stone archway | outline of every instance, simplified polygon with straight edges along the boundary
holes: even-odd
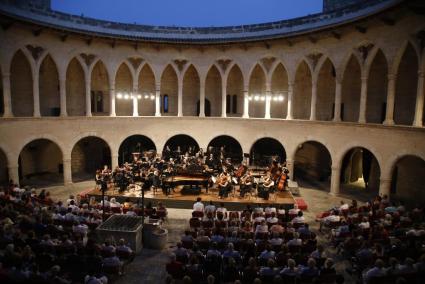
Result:
[[[393,168],[391,183],[391,198],[395,197],[395,198],[409,203],[413,206],[420,206],[421,209],[425,203],[425,160],[424,160],[416,156],[408,155],[400,158],[396,163]]]
[[[97,169],[102,169],[104,165],[108,165],[109,169],[111,166],[111,151],[106,141],[98,137],[93,136],[89,136],[81,139],[73,146],[71,154],[71,166],[72,178],[74,182],[77,181],[94,179],[95,173]]]
[[[60,105],[59,82],[59,77],[57,68],[55,63],[50,55],[47,55],[43,60],[39,70],[39,88],[40,110],[41,116],[60,116]]]
[[[282,163],[286,161],[286,152],[282,144],[277,140],[273,138],[266,137],[258,140],[252,145],[250,152],[250,164],[260,166],[270,166],[272,161],[272,160],[276,159]]]
[[[133,162],[133,157],[132,153],[141,153],[141,157],[146,152],[156,152],[156,147],[153,141],[147,136],[141,135],[136,134],[128,137],[122,142],[119,148],[119,164],[122,164],[126,162]]]
[[[27,58],[21,50],[18,50],[15,54],[12,60],[11,65],[10,71],[11,91],[11,96],[12,108],[14,116],[21,117],[29,117],[33,116],[34,103],[33,98],[33,81],[31,67],[29,62]]]
[[[211,152],[211,150],[215,153],[219,153],[221,147],[224,147],[224,152],[225,158],[231,158],[232,162],[235,163],[239,163],[242,161],[243,157],[243,151],[241,146],[239,142],[234,138],[230,136],[226,135],[220,135],[211,140],[208,145],[208,151]]]
[[[322,144],[316,141],[306,141],[298,146],[294,160],[294,179],[297,180],[300,185],[309,187],[310,186],[328,191],[330,186],[329,185],[331,170],[332,159],[329,150]]]
[[[295,119],[304,119],[308,120],[310,117],[311,108],[312,86],[312,77],[310,69],[308,65],[304,60],[298,67],[296,72],[295,79],[293,99],[293,115]]]
[[[0,186],[4,185],[5,186],[7,185],[9,180],[8,167],[8,162],[6,154],[0,149]],[[13,181],[16,182],[18,181]]]
[[[180,146],[181,151],[181,155],[188,151],[189,147],[191,147],[195,153],[199,150],[199,145],[195,139],[188,135],[183,134],[179,134],[179,135],[172,136],[172,137],[168,139],[164,146],[163,150],[169,147],[172,153],[176,151],[178,146]]]
[[[19,155],[19,161],[18,159],[19,169],[20,185],[23,186],[27,185],[30,186],[47,186],[63,184],[63,153],[58,145],[50,140],[46,139],[36,139],[26,144],[21,151]]]
[[[346,152],[342,160],[340,181],[341,185],[341,193],[343,193],[360,197],[368,198],[378,194],[380,181],[380,166],[376,157],[372,152],[365,148],[361,147],[355,147]]]

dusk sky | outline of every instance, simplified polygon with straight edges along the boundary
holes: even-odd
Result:
[[[77,15],[82,15],[89,17],[120,22],[154,25],[197,26],[205,26],[203,27],[251,24],[275,21],[303,16],[320,12],[322,11],[322,0],[52,0],[52,9]]]

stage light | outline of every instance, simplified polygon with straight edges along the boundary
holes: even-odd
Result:
[[[273,101],[278,101],[278,98],[277,97],[273,97]]]
[[[265,101],[265,96],[261,96],[260,99],[261,101]]]
[[[149,97],[149,95],[145,94],[144,97],[144,99],[148,99]]]
[[[117,96],[115,96],[119,99],[122,99],[123,97],[121,93],[117,93]]]
[[[139,93],[139,95],[137,95],[137,99],[142,99],[142,97]]]
[[[153,96],[152,94],[150,97],[151,100],[154,100],[155,98],[154,94]]]
[[[252,96],[249,96],[248,99],[250,101],[254,100],[253,99]]]
[[[278,99],[280,99],[278,100],[282,102],[284,99],[285,98],[281,95],[281,97],[280,95]]]
[[[124,99],[128,100],[130,97],[128,94],[125,94],[124,97]]]
[[[255,101],[258,101],[260,99],[258,95],[255,95],[254,98]]]

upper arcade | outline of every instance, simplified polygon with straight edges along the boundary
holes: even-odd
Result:
[[[0,12],[3,16],[2,25],[8,25],[16,21],[21,21],[47,29],[54,29],[64,32],[98,37],[113,38],[124,40],[169,43],[192,43],[196,44],[209,43],[228,43],[276,39],[301,35],[327,29],[358,21],[391,9],[400,4],[403,0],[372,0],[338,1],[347,5],[334,4],[330,1],[324,1],[324,12],[292,19],[258,24],[220,27],[202,27],[156,26],[121,23],[101,20],[54,11],[50,7],[50,1],[39,0],[35,1],[17,1],[1,0],[0,5]]]

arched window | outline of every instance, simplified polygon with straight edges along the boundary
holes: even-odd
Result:
[[[163,113],[168,113],[169,109],[169,98],[167,94],[163,95],[163,102],[162,106],[163,110]]]
[[[235,114],[237,113],[237,95],[233,95],[232,98],[232,113]]]

